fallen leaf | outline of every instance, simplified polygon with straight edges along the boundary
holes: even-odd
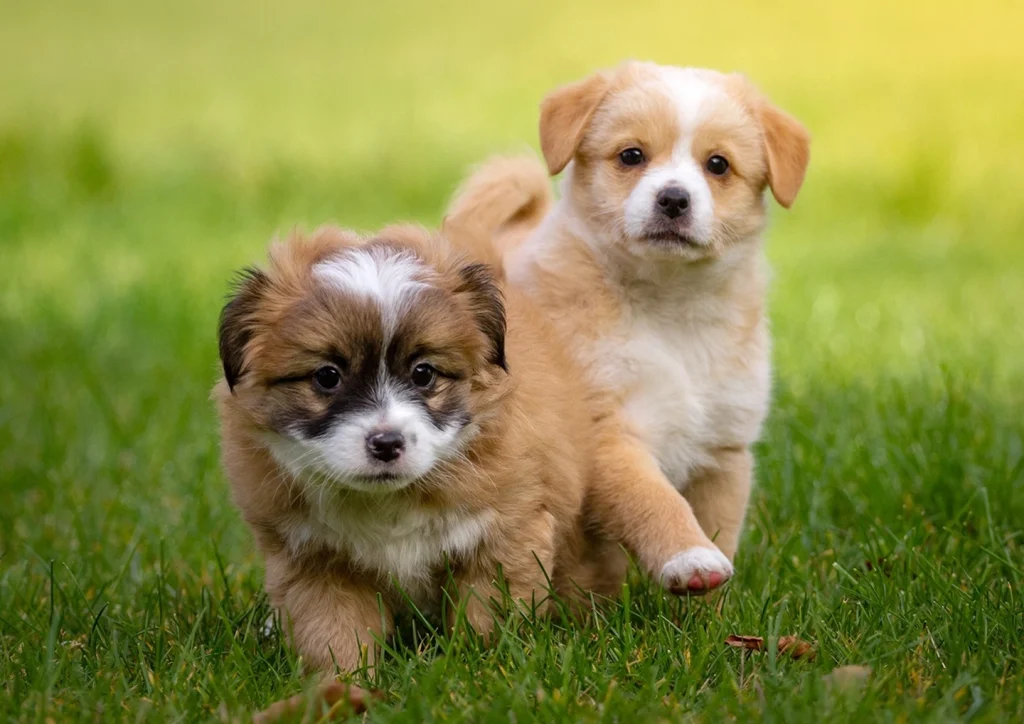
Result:
[[[813,661],[816,656],[816,652],[811,644],[794,636],[784,636],[779,638],[777,649],[780,654],[785,653],[795,659],[804,659]],[[764,637],[754,636],[731,635],[724,641],[727,645],[738,648],[755,651],[761,651],[765,649]]]
[[[726,644],[733,647],[757,651],[763,650],[764,646],[764,641],[763,637],[753,636],[729,635],[725,641]]]
[[[793,659],[799,659],[803,658],[809,661],[813,661],[816,657],[816,652],[811,644],[794,636],[784,636],[779,638],[778,643],[778,653],[788,653]]]
[[[314,691],[302,693],[274,703],[264,710],[255,714],[253,718],[254,724],[269,724],[283,720],[290,721],[298,714],[305,712],[307,708],[317,713],[316,721],[330,721],[336,718],[343,718],[355,713],[361,713],[365,711],[370,700],[382,698],[378,692],[370,691],[357,686],[337,681],[320,683]],[[318,716],[326,706],[327,710],[326,715]]]
[[[845,665],[837,668],[823,678],[824,681],[828,687],[840,691],[852,691],[861,688],[866,682],[872,672],[871,667],[856,665]]]

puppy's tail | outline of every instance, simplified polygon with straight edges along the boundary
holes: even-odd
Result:
[[[502,260],[505,252],[519,245],[542,220],[551,206],[553,198],[547,170],[536,158],[527,156],[492,158],[477,168],[456,193],[449,207],[443,226],[446,235],[479,260],[488,263],[500,273],[504,272]]]

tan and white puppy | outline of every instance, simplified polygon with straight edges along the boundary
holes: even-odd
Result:
[[[469,622],[485,636],[494,624],[487,601],[500,571],[514,601],[545,610],[549,578],[557,589],[571,596],[570,578],[588,585],[588,571],[578,567],[584,534],[580,518],[593,441],[580,375],[546,320],[518,291],[505,295],[486,265],[469,261],[441,237],[417,228],[396,226],[368,238],[333,228],[273,245],[267,268],[247,270],[220,320],[220,353],[225,375],[214,391],[221,419],[223,458],[235,499],[267,563],[265,585],[273,606],[284,613],[291,640],[310,668],[352,670],[375,655],[374,637],[389,634],[394,612],[411,600],[423,610],[438,610],[445,595],[465,605]]]
[[[551,175],[565,171],[561,198],[552,206],[544,168],[521,159],[492,161],[470,178],[450,209],[453,218],[486,219],[505,248],[510,282],[541,303],[586,369],[598,411],[597,470],[620,479],[618,485],[594,485],[596,515],[612,537],[625,543],[669,589],[702,592],[730,578],[752,482],[751,445],[757,440],[770,403],[770,344],[764,305],[766,270],[760,238],[765,225],[764,190],[769,187],[779,203],[789,208],[799,191],[809,159],[809,136],[801,124],[772,105],[741,76],[706,70],[630,62],[553,91],[541,104],[540,143]]]

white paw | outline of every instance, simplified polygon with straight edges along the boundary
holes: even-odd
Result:
[[[694,547],[676,554],[666,563],[661,572],[660,579],[662,586],[674,594],[701,594],[719,587],[733,575],[734,569],[729,559],[717,549],[702,547]]]

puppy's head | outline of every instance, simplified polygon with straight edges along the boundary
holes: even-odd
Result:
[[[220,352],[230,403],[240,407],[261,433],[275,459],[301,482],[324,489],[341,487],[366,491],[397,490],[424,479],[441,462],[458,456],[496,400],[505,383],[504,352],[505,317],[501,296],[486,267],[463,262],[424,231],[406,228],[387,231],[369,240],[339,230],[323,230],[308,239],[296,238],[273,247],[268,268],[246,272],[220,320]]]
[[[764,225],[763,191],[769,186],[778,202],[788,208],[793,203],[802,183],[809,158],[809,136],[801,124],[769,103],[741,76],[712,71],[629,62],[610,72],[599,73],[554,91],[542,103],[540,126],[541,145],[550,172],[554,175],[573,162],[568,192],[601,243],[622,244],[632,253],[643,256],[671,255],[693,260],[719,255],[728,245],[754,236]]]

